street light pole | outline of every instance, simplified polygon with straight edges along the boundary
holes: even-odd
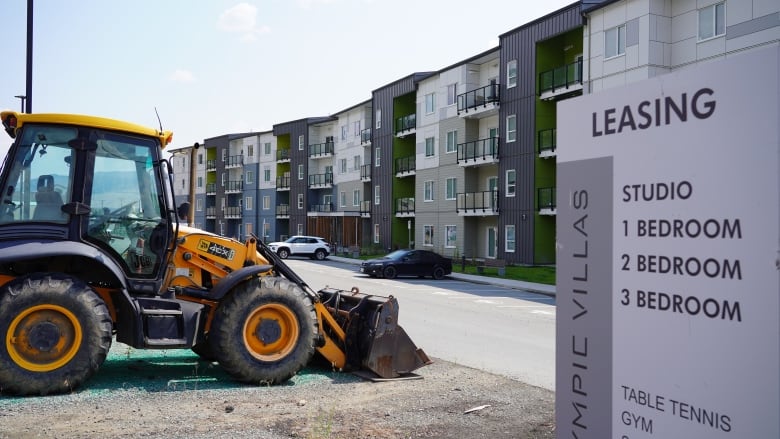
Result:
[[[32,111],[32,69],[33,47],[33,0],[27,0],[27,32],[26,73],[26,112],[29,113]],[[25,112],[24,107],[22,112]],[[23,108],[24,106],[24,99],[23,101]]]

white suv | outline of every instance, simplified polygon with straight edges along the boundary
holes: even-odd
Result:
[[[287,259],[290,255],[301,256],[308,256],[313,259],[322,260],[326,258],[330,253],[330,245],[321,237],[295,235],[282,242],[273,242],[268,244],[271,250],[275,252],[283,259]]]

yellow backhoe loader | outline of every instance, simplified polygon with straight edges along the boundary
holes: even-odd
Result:
[[[0,394],[41,395],[72,391],[94,374],[105,360],[113,340],[140,349],[190,349],[208,361],[216,361],[238,381],[257,384],[282,383],[294,375],[318,353],[337,369],[367,372],[388,380],[408,374],[431,361],[398,324],[398,304],[395,298],[365,295],[358,291],[327,288],[316,292],[255,236],[240,242],[180,224],[174,203],[171,165],[161,154],[172,138],[172,133],[105,118],[63,114],[27,114],[7,111],[0,113],[3,128],[14,139],[0,173]]]

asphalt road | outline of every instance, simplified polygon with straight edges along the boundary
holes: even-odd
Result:
[[[555,297],[491,285],[477,284],[448,278],[441,280],[407,278],[391,280],[370,278],[357,272],[357,267],[333,261],[314,261],[293,258],[286,261],[315,291],[326,286],[348,290],[354,286],[364,293],[397,296],[400,308],[399,321],[414,342],[430,356],[501,375],[550,390],[555,390]],[[419,373],[424,376],[424,368]]]

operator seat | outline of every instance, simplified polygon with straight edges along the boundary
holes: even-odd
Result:
[[[64,204],[60,193],[54,190],[54,179],[52,175],[42,175],[38,177],[37,190],[35,197],[37,204],[33,216],[33,220],[61,220],[63,217],[62,205]]]

